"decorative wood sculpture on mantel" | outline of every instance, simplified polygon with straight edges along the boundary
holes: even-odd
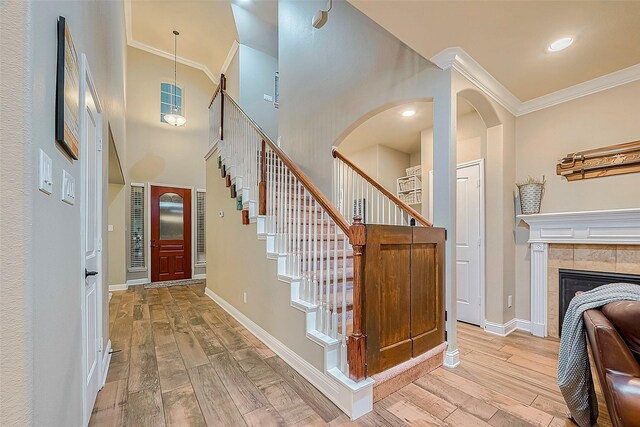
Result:
[[[640,172],[640,141],[635,141],[596,149],[573,153],[561,159],[557,165],[557,175],[563,176],[569,181],[602,177],[629,173]]]

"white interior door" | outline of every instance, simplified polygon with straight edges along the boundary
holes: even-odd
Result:
[[[459,165],[457,169],[456,245],[457,316],[458,320],[477,325],[481,324],[482,299],[481,294],[481,237],[480,232],[481,228],[481,182],[480,163],[474,163],[467,165]]]
[[[83,220],[84,275],[83,302],[83,363],[85,399],[85,423],[87,422],[92,410],[98,391],[101,387],[100,362],[102,349],[101,324],[102,285],[101,256],[101,215],[100,215],[102,192],[101,118],[98,101],[90,81],[86,81],[81,87],[82,92],[81,101],[82,114],[81,143],[82,180],[83,196],[82,200]],[[86,71],[81,77],[86,78]]]

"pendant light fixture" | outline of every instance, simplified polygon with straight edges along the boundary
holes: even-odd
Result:
[[[172,97],[171,109],[170,113],[164,115],[164,120],[169,124],[176,127],[183,126],[186,122],[186,118],[179,113],[176,103],[177,74],[177,37],[180,32],[173,30],[174,38],[174,81]]]

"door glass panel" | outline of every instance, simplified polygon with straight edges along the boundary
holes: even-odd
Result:
[[[184,209],[183,202],[183,198],[179,195],[175,193],[165,193],[159,197],[159,212],[160,240],[183,240],[184,217],[183,213]]]

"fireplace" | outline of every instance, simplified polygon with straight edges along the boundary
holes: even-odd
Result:
[[[559,273],[559,330],[561,334],[565,314],[571,300],[577,291],[588,291],[603,285],[613,283],[630,283],[640,285],[640,275],[636,275],[606,272],[587,271],[581,270],[564,269],[560,268]]]

